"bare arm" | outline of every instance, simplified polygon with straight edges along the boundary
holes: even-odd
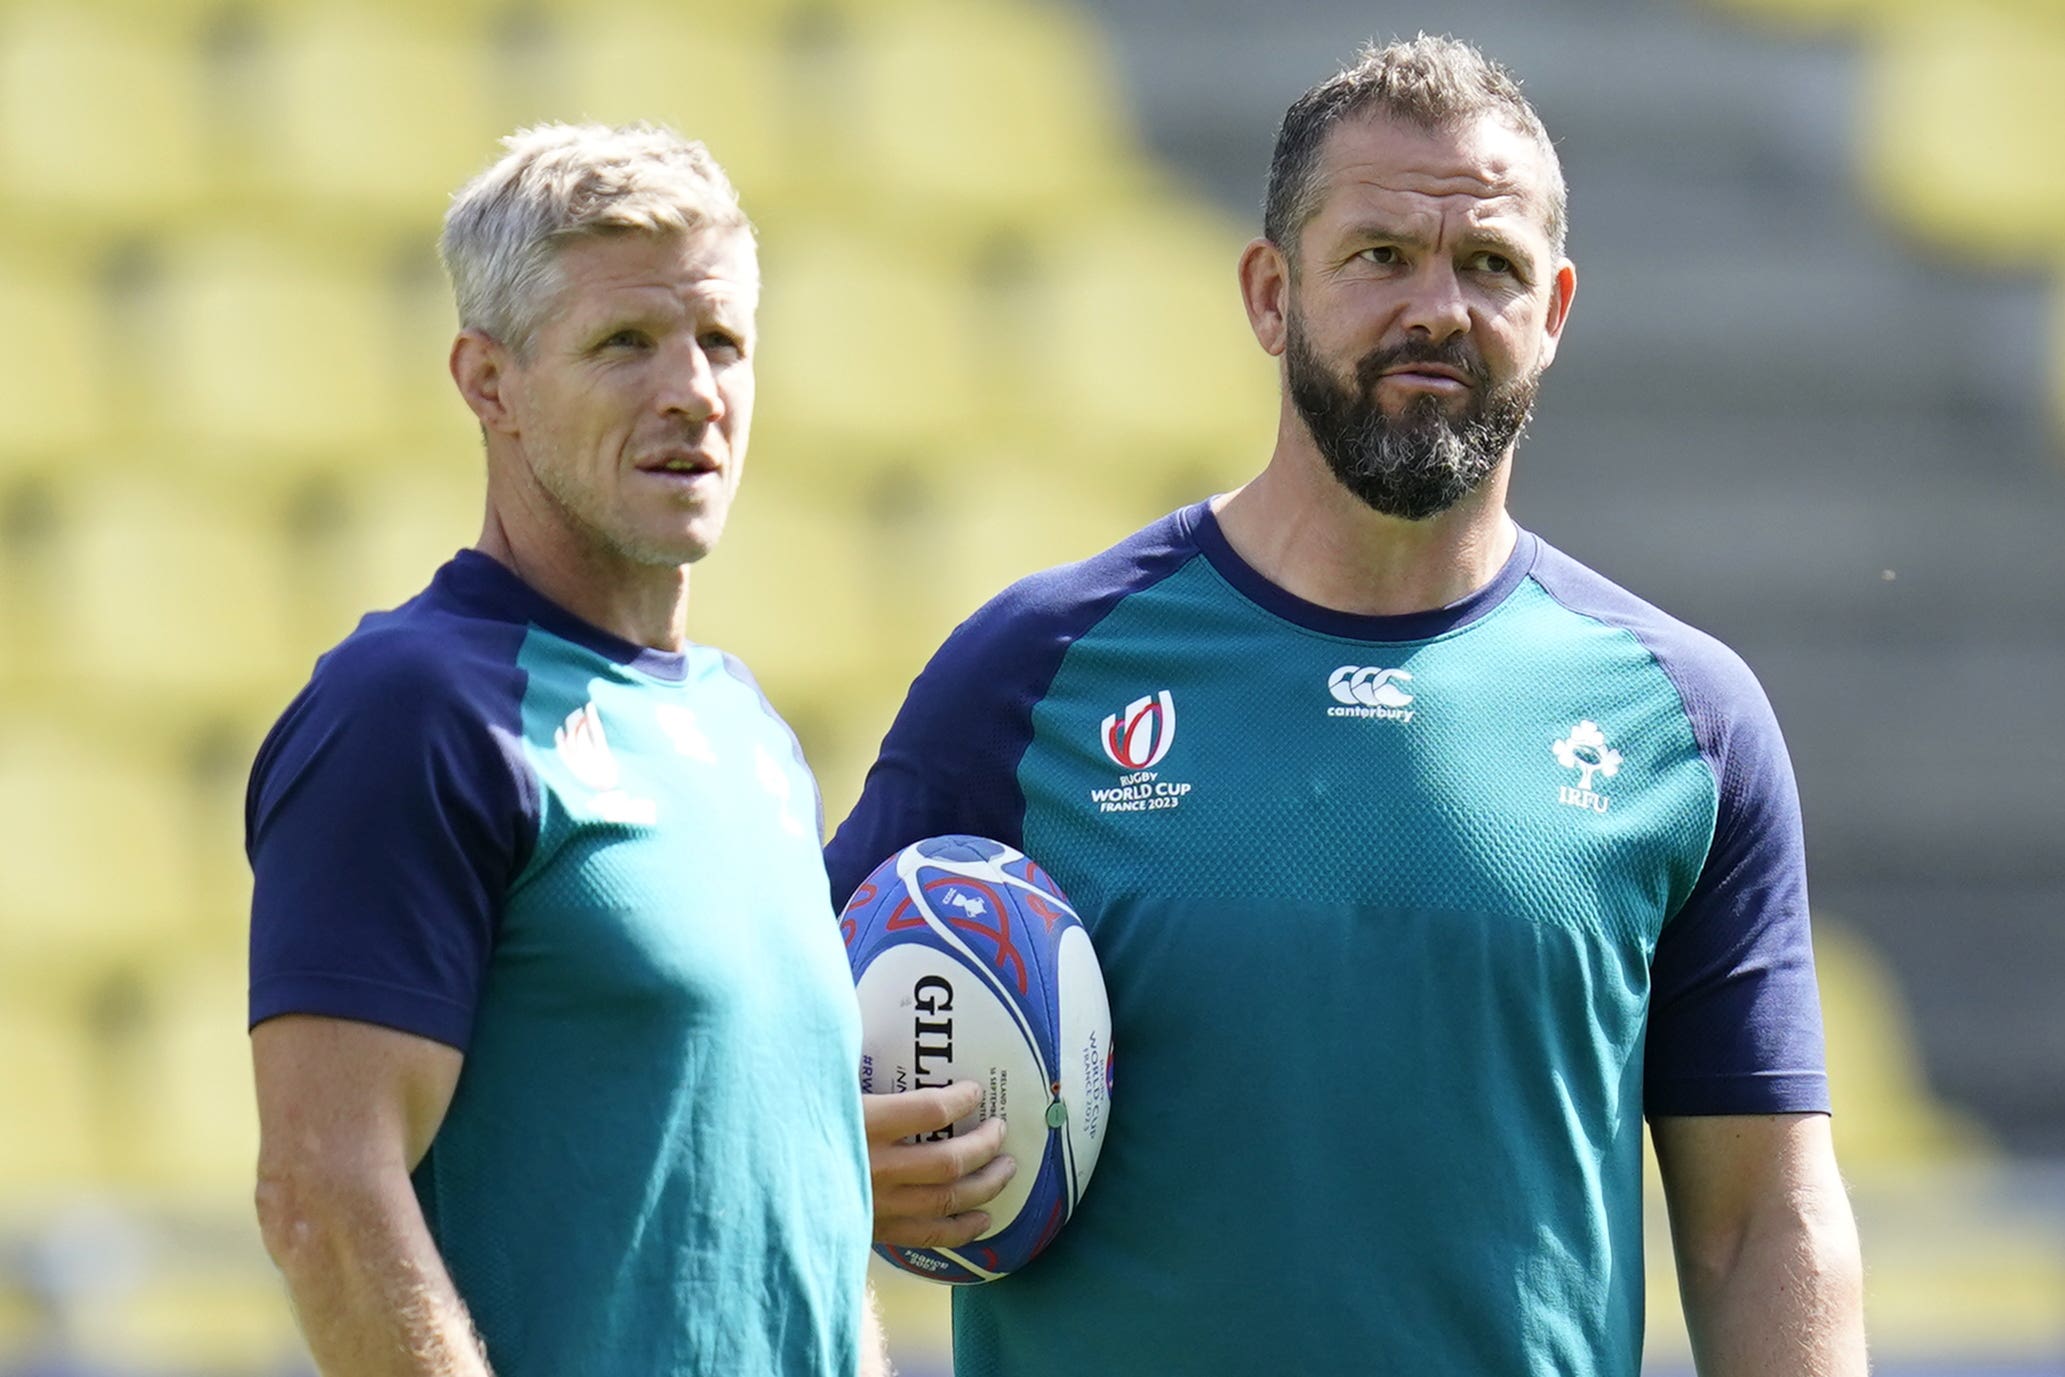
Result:
[[[1866,1363],[1860,1250],[1854,1220],[1837,1168],[1826,1115],[1791,1114],[1763,1116],[1667,1117],[1653,1121],[1652,1130],[1667,1201],[1684,1308],[1700,1377],[1865,1377]]]
[[[287,1284],[311,1352],[324,1377],[487,1377],[489,1369],[464,1308],[427,1229],[409,1179],[449,1106],[462,1061],[460,1052],[439,1043],[372,1025],[330,1018],[287,1016],[262,1022],[252,1033],[261,1136],[256,1206],[265,1243]]]

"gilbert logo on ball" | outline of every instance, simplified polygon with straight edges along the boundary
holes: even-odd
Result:
[[[1074,909],[1052,880],[1024,854],[993,840],[956,834],[917,842],[884,861],[851,897],[840,919],[863,1019],[862,1089],[883,1094],[973,1080],[985,1089],[979,1109],[937,1136],[965,1134],[987,1117],[1007,1120],[1006,1151],[1020,1164],[1017,1174],[985,1209],[993,1221],[987,1233],[959,1249],[918,1249],[878,1245],[876,1251],[906,1272],[954,1285],[986,1282],[1021,1268],[1047,1246],[1074,1211],[1095,1166],[1109,1122],[1113,1048],[1107,995],[1089,937]]]

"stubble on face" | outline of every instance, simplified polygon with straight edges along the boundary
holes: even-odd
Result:
[[[736,491],[736,478],[727,474],[722,504],[713,511],[708,500],[683,500],[684,507],[693,507],[708,529],[696,546],[686,546],[679,535],[648,532],[641,524],[624,518],[612,491],[599,485],[580,461],[589,455],[583,447],[564,444],[557,435],[538,435],[528,448],[532,472],[541,491],[557,510],[561,522],[587,546],[619,564],[645,568],[671,568],[698,561],[714,547],[728,519],[730,498]]]
[[[743,353],[724,364],[705,356],[724,412],[721,419],[698,415],[692,406],[657,404],[656,392],[681,400],[686,389],[631,350],[613,350],[594,341],[622,325],[655,348],[668,333],[704,336],[713,323],[749,337],[759,281],[751,238],[729,231],[686,235],[622,236],[579,242],[568,251],[579,256],[562,278],[559,330],[549,324],[529,366],[540,392],[522,456],[539,492],[556,510],[557,523],[589,550],[618,565],[668,570],[701,560],[720,538],[741,478],[753,398],[752,364]],[[708,455],[719,467],[706,479],[678,486],[642,470],[671,453]],[[730,297],[735,305],[710,318],[674,315],[668,298],[714,295]],[[628,290],[629,302],[610,297]]]
[[[1508,455],[1528,425],[1539,389],[1541,369],[1516,378],[1494,379],[1479,353],[1462,337],[1440,344],[1418,338],[1368,353],[1356,362],[1351,380],[1343,380],[1318,356],[1301,313],[1293,306],[1286,320],[1285,371],[1290,396],[1334,478],[1372,510],[1399,519],[1420,522],[1450,509],[1483,484]],[[1462,409],[1451,412],[1440,396],[1425,395],[1410,401],[1396,416],[1386,413],[1375,392],[1383,373],[1411,363],[1442,364],[1465,373],[1471,387]]]

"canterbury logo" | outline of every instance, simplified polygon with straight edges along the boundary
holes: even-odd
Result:
[[[1121,769],[1134,771],[1152,768],[1165,758],[1173,743],[1176,725],[1172,694],[1165,690],[1154,695],[1141,697],[1129,705],[1122,714],[1107,716],[1102,722],[1101,741],[1105,754]]]
[[[1333,671],[1328,680],[1328,689],[1333,698],[1342,705],[1355,706],[1402,708],[1413,702],[1413,696],[1400,688],[1399,684],[1411,681],[1412,675],[1405,670],[1345,665]]]

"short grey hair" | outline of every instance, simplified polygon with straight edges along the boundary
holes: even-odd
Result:
[[[1295,264],[1298,235],[1323,203],[1325,190],[1318,175],[1319,154],[1332,130],[1349,119],[1376,117],[1402,121],[1430,132],[1449,131],[1486,114],[1502,119],[1518,132],[1531,137],[1541,149],[1548,178],[1546,230],[1555,254],[1561,258],[1566,240],[1567,190],[1557,153],[1541,121],[1511,73],[1471,45],[1453,37],[1421,34],[1411,40],[1363,47],[1354,64],[1306,91],[1286,111],[1274,148],[1264,203],[1263,234]]]
[[[621,125],[547,123],[525,128],[501,140],[505,155],[456,192],[445,217],[439,249],[453,288],[461,328],[479,330],[525,356],[557,289],[557,252],[569,240],[587,235],[632,232],[660,233],[726,229],[753,234],[730,180],[704,145],[663,126],[641,123]]]

